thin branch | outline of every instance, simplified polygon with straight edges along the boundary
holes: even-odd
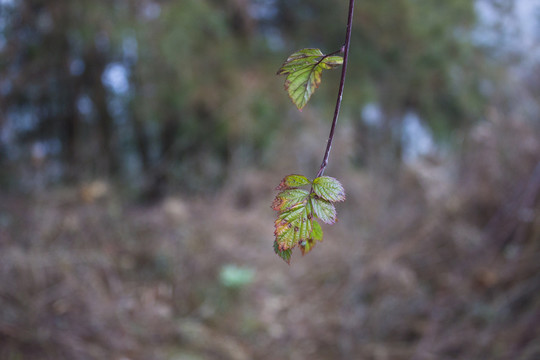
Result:
[[[354,0],[349,0],[349,7],[348,18],[345,42],[341,50],[344,54],[341,77],[338,94],[337,100],[332,123],[328,141],[326,149],[321,166],[318,172],[316,177],[322,176],[328,164],[328,161],[337,122],[340,110],[346,74],[349,51],[353,16],[354,10]]]

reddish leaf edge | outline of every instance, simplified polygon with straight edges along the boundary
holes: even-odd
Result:
[[[329,200],[322,198],[315,192],[313,188],[315,180],[311,181],[305,176],[297,174],[292,174],[284,177],[276,188],[279,191],[272,204],[272,209],[277,212],[277,216],[274,233],[275,239],[273,244],[274,252],[290,266],[293,249],[298,245],[303,256],[312,251],[317,242],[323,242],[323,232],[318,220],[328,224],[333,224],[338,221],[335,210],[334,203],[344,201],[345,199],[345,192],[340,182],[336,179],[327,176],[323,178],[329,179],[340,186],[339,199],[333,200]],[[307,236],[303,233],[298,240],[298,235],[284,235],[284,229],[297,225],[300,220],[303,224],[306,220],[312,222]],[[333,208],[330,214],[321,218],[313,208],[312,203],[316,201],[322,201]],[[308,206],[308,217],[303,219],[293,216],[295,211]],[[298,188],[309,185],[311,187],[310,192]],[[291,194],[296,194],[298,198],[291,198]]]

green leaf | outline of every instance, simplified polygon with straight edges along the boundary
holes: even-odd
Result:
[[[323,239],[323,233],[322,229],[320,225],[316,220],[312,219],[311,223],[312,229],[310,238],[299,243],[302,254],[303,255],[304,255],[311,251],[315,245],[317,240],[318,241],[322,241]]]
[[[275,230],[274,235],[276,236],[276,240],[281,247],[282,250],[290,249],[295,247],[297,243],[300,243],[310,238],[312,230],[312,213],[311,206],[307,200],[294,208],[282,214],[278,215],[278,218],[275,222]]]
[[[302,255],[304,255],[311,251],[314,246],[315,246],[315,242],[311,239],[308,239],[300,244],[300,248],[302,253]]]
[[[287,75],[285,83],[285,87],[291,99],[300,111],[306,105],[316,88],[320,85],[322,72],[325,69],[331,69],[340,65],[344,62],[342,56],[329,56],[325,55],[318,49],[312,49],[311,48],[297,51],[288,57],[277,73],[279,75]]]
[[[302,216],[302,215],[304,211],[304,206],[296,206],[289,210],[284,211],[279,213],[278,215],[278,219],[276,221],[276,226],[278,222],[278,221],[282,220],[288,223],[292,223]]]
[[[340,182],[332,177],[323,176],[315,179],[312,183],[307,177],[301,175],[287,175],[276,189],[281,190],[277,195],[272,205],[273,209],[278,212],[275,222],[274,240],[274,252],[289,264],[292,254],[292,250],[298,245],[303,255],[311,251],[318,242],[323,240],[323,230],[316,218],[328,224],[332,224],[337,221],[335,208],[332,202],[345,201],[345,192]],[[310,192],[296,187],[312,184],[312,188]]]
[[[319,223],[315,220],[313,220],[312,227],[312,239],[318,241],[322,241],[323,239],[323,231]]]
[[[286,250],[294,248],[296,246],[297,240],[296,242],[297,234],[296,227],[289,223],[280,222],[276,227],[275,233],[276,239],[278,243],[281,250]]]
[[[336,214],[336,210],[333,204],[328,201],[321,198],[316,197],[312,197],[311,200],[312,207],[315,214],[319,219],[325,223],[329,224],[333,224],[337,221]]]
[[[274,244],[274,249],[275,253],[279,256],[286,262],[289,264],[290,264],[290,260],[292,253],[292,249],[282,250],[281,250],[277,241],[275,241]]]
[[[307,185],[311,183],[308,178],[302,175],[296,175],[292,174],[294,175],[289,175],[284,178],[281,182],[276,189],[277,190],[282,190],[300,187],[301,186]]]
[[[272,208],[277,211],[283,211],[288,210],[304,202],[308,203],[307,202],[307,197],[309,196],[309,192],[305,190],[299,189],[289,189],[281,192],[277,195],[272,205]]]
[[[321,198],[331,202],[337,202],[344,201],[346,197],[344,189],[341,183],[336,179],[331,177],[325,176],[316,178],[313,182],[313,191]]]
[[[285,261],[289,263],[293,248],[300,244],[303,253],[305,251],[305,246],[309,241],[313,242],[312,238],[313,226],[313,209],[310,200],[310,193],[305,190],[293,188],[288,188],[278,193],[271,207],[279,213],[275,222],[275,232],[274,251]],[[310,184],[310,181],[305,177],[301,175],[291,175],[284,178],[278,189],[284,187]]]
[[[312,208],[310,202],[306,201],[305,209],[302,215],[299,219],[299,225],[298,223],[299,230],[297,242],[301,242],[311,238],[312,230],[313,229],[312,222],[313,215],[312,214]]]

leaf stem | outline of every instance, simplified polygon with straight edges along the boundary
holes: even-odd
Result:
[[[333,119],[329,136],[325,153],[319,170],[315,178],[322,176],[328,164],[328,161],[337,122],[340,110],[346,74],[350,43],[352,24],[354,9],[354,4],[355,0],[349,0],[349,8],[347,25],[345,43],[340,51],[344,53],[341,77],[336,105],[333,117]]]

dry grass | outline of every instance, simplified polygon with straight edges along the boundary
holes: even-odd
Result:
[[[273,194],[271,185],[279,183],[279,176],[255,172],[240,175],[215,198],[197,199],[170,197],[157,206],[145,207],[123,201],[110,190],[97,200],[70,189],[51,191],[30,197],[2,194],[0,205],[0,359],[146,359],[390,359],[540,359],[540,167],[540,143],[537,131],[522,124],[484,123],[467,141],[463,158],[420,163],[400,170],[393,179],[374,174],[343,171],[338,177],[347,185],[348,201],[339,208],[340,224],[325,228],[325,242],[303,259],[297,252],[290,267],[272,253],[273,215],[269,207]],[[255,271],[253,282],[229,288],[220,277],[223,266],[232,264]]]

